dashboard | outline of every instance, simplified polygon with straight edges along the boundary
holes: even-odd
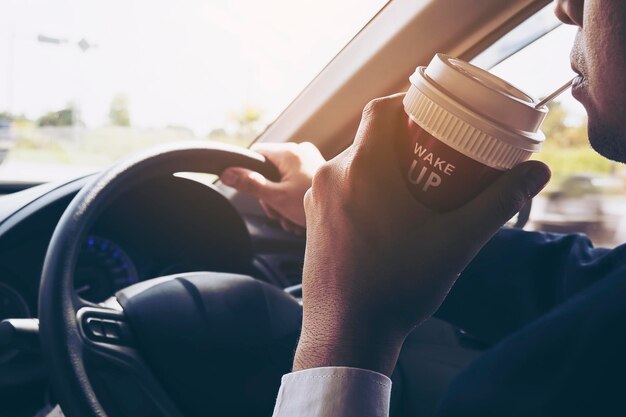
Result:
[[[101,302],[113,295],[117,290],[147,279],[181,272],[201,270],[221,271],[226,270],[243,273],[253,272],[249,267],[252,256],[251,240],[241,216],[225,198],[214,189],[190,180],[172,177],[145,183],[118,197],[113,204],[104,210],[81,245],[81,252],[75,268],[75,286],[77,294],[88,301]],[[75,193],[26,210],[18,221],[0,235],[0,318],[36,317],[39,280],[48,244],[58,220]]]
[[[95,235],[89,235],[83,244],[81,250],[81,254],[76,266],[74,287],[77,294],[82,298],[92,302],[101,302],[105,300],[118,290],[139,282],[139,276],[132,257],[118,244],[111,240]]]
[[[82,245],[81,254],[75,269],[75,285],[76,293],[85,300],[96,303],[101,302],[113,295],[116,291],[136,283],[140,280],[135,262],[125,249],[112,240],[95,235],[89,235]],[[0,320],[7,318],[26,318],[33,317],[36,310],[36,297],[37,277],[32,275],[33,270],[23,263],[27,258],[27,253],[32,256],[32,250],[40,250],[43,242],[38,238],[19,248],[16,255],[17,264],[5,262],[0,271]]]
[[[266,218],[255,200],[239,195],[227,197],[227,192],[212,185],[174,176],[147,181],[116,197],[115,201],[101,212],[85,239],[80,243],[81,249],[75,268],[75,291],[80,298],[96,303],[104,301],[123,288],[151,278],[193,271],[218,271],[245,274],[284,288],[300,282],[304,250],[304,238],[285,233],[277,224]],[[40,277],[49,243],[57,223],[70,202],[91,176],[59,184],[46,184],[0,198],[0,320],[8,318],[36,318]],[[43,398],[42,390],[46,391],[45,376],[39,352],[10,352],[0,344],[0,402],[32,401],[34,391],[37,398]]]

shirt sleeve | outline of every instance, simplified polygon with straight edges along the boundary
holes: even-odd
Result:
[[[386,376],[376,372],[363,369],[344,367],[323,367],[294,372],[283,376],[274,411],[273,417],[388,417],[389,413],[391,389],[391,380]]]

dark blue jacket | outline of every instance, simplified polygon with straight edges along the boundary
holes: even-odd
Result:
[[[438,417],[467,416],[626,416],[626,244],[611,250],[594,248],[588,238],[582,235],[560,235],[503,229],[489,242],[459,279],[437,315],[463,329],[492,346],[454,380],[441,404]]]

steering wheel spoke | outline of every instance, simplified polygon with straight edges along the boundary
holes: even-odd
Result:
[[[81,306],[78,310],[76,315],[83,354],[83,358],[90,366],[91,370],[90,374],[102,378],[101,385],[106,385],[113,381],[119,384],[119,378],[123,377],[128,381],[136,382],[133,387],[137,391],[137,395],[144,395],[141,407],[145,410],[150,410],[150,415],[157,415],[182,417],[181,413],[149,369],[145,363],[135,345],[135,338],[123,310],[101,307]],[[121,408],[118,404],[115,408]]]

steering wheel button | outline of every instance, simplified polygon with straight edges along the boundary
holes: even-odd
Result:
[[[88,318],[86,321],[87,326],[86,326],[88,331],[92,336],[99,337],[105,337],[105,330],[103,324],[101,320],[96,318]]]
[[[108,321],[103,321],[104,333],[106,338],[110,340],[116,341],[120,339],[120,323],[115,321],[110,321],[106,320]]]

